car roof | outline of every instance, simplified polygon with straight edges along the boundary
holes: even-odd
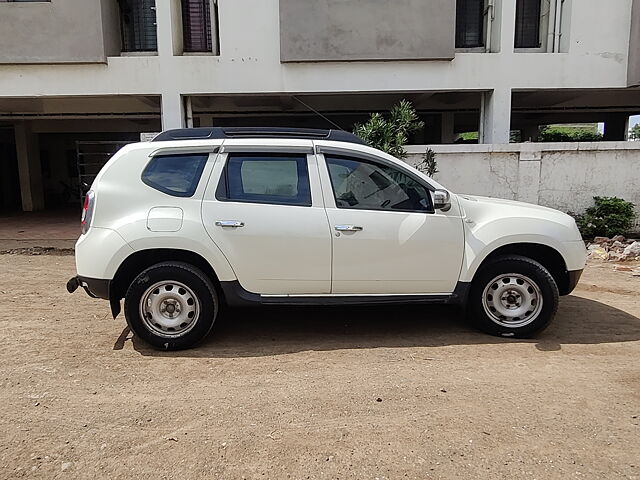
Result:
[[[185,140],[235,139],[262,139],[266,138],[277,139],[298,139],[335,141],[365,145],[364,141],[356,135],[342,130],[326,129],[315,129],[280,127],[198,127],[166,130],[155,137],[152,141],[155,142]]]

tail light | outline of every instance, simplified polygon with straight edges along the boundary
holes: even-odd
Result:
[[[95,201],[95,193],[90,189],[85,196],[82,212],[81,223],[81,230],[82,234],[86,234],[89,229],[91,224],[93,213]]]

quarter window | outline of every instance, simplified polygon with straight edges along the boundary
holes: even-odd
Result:
[[[217,200],[257,203],[281,204],[288,205],[311,206],[311,196],[306,155],[288,154],[229,154],[216,194]]]
[[[355,159],[327,156],[326,160],[331,180],[337,208],[418,212],[433,212],[431,197],[428,189],[414,178],[391,166]]]
[[[208,157],[208,155],[181,154],[179,155],[162,155],[154,157],[148,164],[142,175],[142,181],[149,186],[164,193],[174,196],[183,197],[190,197],[194,194],[198,184]]]

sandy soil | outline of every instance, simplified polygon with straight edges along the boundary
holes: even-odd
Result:
[[[0,354],[0,478],[288,478],[429,479],[456,478],[597,479],[640,478],[640,277],[614,271],[610,264],[589,265],[575,295],[563,298],[555,323],[536,340],[518,341],[490,337],[469,329],[454,308],[349,308],[245,310],[230,312],[218,324],[209,340],[197,349],[176,353],[155,352],[131,337],[122,318],[110,319],[107,302],[89,299],[82,291],[67,295],[64,285],[74,271],[72,256],[0,255],[0,300],[2,343]]]

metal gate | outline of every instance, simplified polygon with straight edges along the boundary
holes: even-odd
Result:
[[[83,205],[85,195],[100,170],[115,153],[125,145],[133,142],[129,141],[76,141],[76,152],[79,187],[78,195],[82,206]]]

